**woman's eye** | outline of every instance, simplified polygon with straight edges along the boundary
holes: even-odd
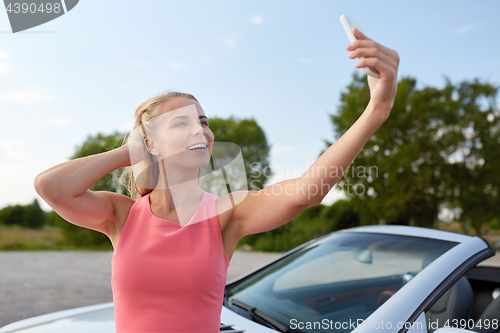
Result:
[[[181,123],[178,123],[174,126],[176,127],[182,124],[186,125],[188,123],[184,122],[179,122]],[[207,126],[209,125],[208,122],[202,121],[204,122],[200,122],[203,124]]]

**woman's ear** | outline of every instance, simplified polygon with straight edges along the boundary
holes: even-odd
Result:
[[[159,155],[159,152],[157,148],[154,143],[155,142],[149,142],[149,139],[146,138],[145,140],[146,148],[149,152],[150,154],[155,155]]]

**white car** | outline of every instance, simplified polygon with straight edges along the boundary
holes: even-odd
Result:
[[[227,283],[221,317],[221,332],[269,333],[274,332],[392,332],[397,333],[434,332],[438,333],[463,332],[500,333],[500,267],[477,264],[495,255],[495,250],[482,238],[418,227],[377,225],[359,227],[338,231],[312,240],[284,254],[278,258],[254,270]],[[35,333],[83,332],[114,333],[113,303],[105,303],[47,314],[11,323],[1,328],[0,333],[14,332]]]

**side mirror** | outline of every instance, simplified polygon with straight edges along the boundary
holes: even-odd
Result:
[[[359,249],[356,253],[355,255],[355,259],[359,262],[364,263],[371,264],[373,260],[373,253],[371,250],[367,249]]]

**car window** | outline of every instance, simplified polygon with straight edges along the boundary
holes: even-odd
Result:
[[[332,324],[323,325],[318,324],[316,328],[305,329],[306,323],[337,322],[341,323],[361,319],[365,319],[406,283],[434,260],[457,243],[413,237],[355,232],[344,232],[334,234],[309,245],[268,267],[246,281],[227,291],[229,300],[234,299],[254,307],[291,328],[304,332],[342,332],[342,329],[327,330]],[[303,328],[298,327],[303,323]]]

